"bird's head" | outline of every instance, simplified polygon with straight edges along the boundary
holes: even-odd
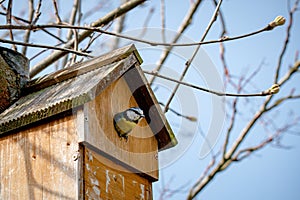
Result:
[[[132,107],[130,108],[125,111],[125,115],[127,119],[136,123],[142,118],[146,117],[145,116],[143,112],[144,111],[137,107]]]

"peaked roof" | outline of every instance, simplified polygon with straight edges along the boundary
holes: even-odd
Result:
[[[130,67],[137,63],[141,64],[142,61],[134,45],[130,45],[114,51],[94,59],[74,65],[71,67],[63,69],[37,79],[31,80],[23,90],[24,91],[22,97],[16,102],[0,114],[0,134],[2,134],[52,116],[63,112],[84,104],[91,100],[113,82],[123,75]],[[165,149],[176,145],[177,142],[175,137],[167,122],[165,124],[166,128],[163,134],[156,134],[161,149]],[[152,99],[154,94],[149,94]],[[150,88],[146,91],[151,93]]]

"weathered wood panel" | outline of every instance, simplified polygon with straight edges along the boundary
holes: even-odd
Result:
[[[145,119],[142,120],[133,130],[130,134],[127,142],[123,139],[119,138],[113,126],[113,118],[114,114],[121,112],[129,108],[129,107],[138,106],[126,82],[123,78],[120,78],[103,91],[103,92],[92,101],[84,105],[85,118],[86,122],[84,138],[80,138],[85,141],[115,158],[150,176],[155,179],[158,179],[158,162],[157,158],[158,150],[158,146],[157,141]]]
[[[53,120],[47,123],[46,122],[40,125],[0,138],[0,199],[8,199],[12,200],[27,199],[77,199],[79,191],[77,177],[78,167],[78,161],[74,161],[73,155],[79,150],[74,120],[74,116],[67,116],[57,120]]]
[[[148,200],[152,199],[152,185],[150,181],[145,178],[141,177],[137,174],[129,172],[123,167],[100,155],[85,147],[84,148],[84,191],[86,199],[92,199],[115,200]]]

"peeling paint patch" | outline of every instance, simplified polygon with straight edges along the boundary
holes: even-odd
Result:
[[[134,186],[137,184],[137,183],[134,179],[132,182]]]
[[[97,196],[100,196],[100,192],[101,194],[99,187],[95,185],[93,186],[93,190]]]
[[[97,179],[90,177],[90,181],[92,185],[100,186],[99,185],[99,181]]]
[[[106,193],[108,193],[108,189],[110,184],[110,180],[111,182],[109,175],[109,170],[106,170]]]
[[[141,193],[140,194],[140,199],[143,200],[145,199],[145,186],[142,184],[140,184]]]
[[[91,162],[93,162],[93,154],[90,152],[88,152],[88,160]]]
[[[125,185],[124,176],[120,174],[119,175],[120,179],[121,177],[122,183],[122,187],[124,193],[125,190]]]
[[[89,165],[90,164],[86,163],[86,168],[89,172],[91,170]]]

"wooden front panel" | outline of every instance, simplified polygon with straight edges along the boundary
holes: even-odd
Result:
[[[127,142],[123,139],[119,138],[113,126],[113,118],[114,114],[121,112],[131,107],[138,106],[138,105],[131,92],[126,82],[122,77],[113,83],[91,102],[87,103],[84,107],[85,121],[86,119],[85,132],[82,141],[87,142],[95,147],[130,166],[150,176],[156,181],[158,178],[158,146],[157,141],[150,127],[144,119],[136,126],[130,134]]]
[[[77,169],[78,161],[74,161],[73,157],[79,149],[72,115],[48,122],[45,122],[35,127],[20,131],[4,137],[0,138],[0,199],[8,199],[12,200],[27,199],[77,199],[79,193]]]
[[[142,177],[137,174],[127,171],[127,169],[115,163],[103,156],[98,154],[91,150],[83,146],[84,158],[84,164],[83,168],[84,180],[84,188],[83,192],[85,196],[85,199],[92,199],[115,200],[148,200],[152,199],[152,185],[150,181]]]

